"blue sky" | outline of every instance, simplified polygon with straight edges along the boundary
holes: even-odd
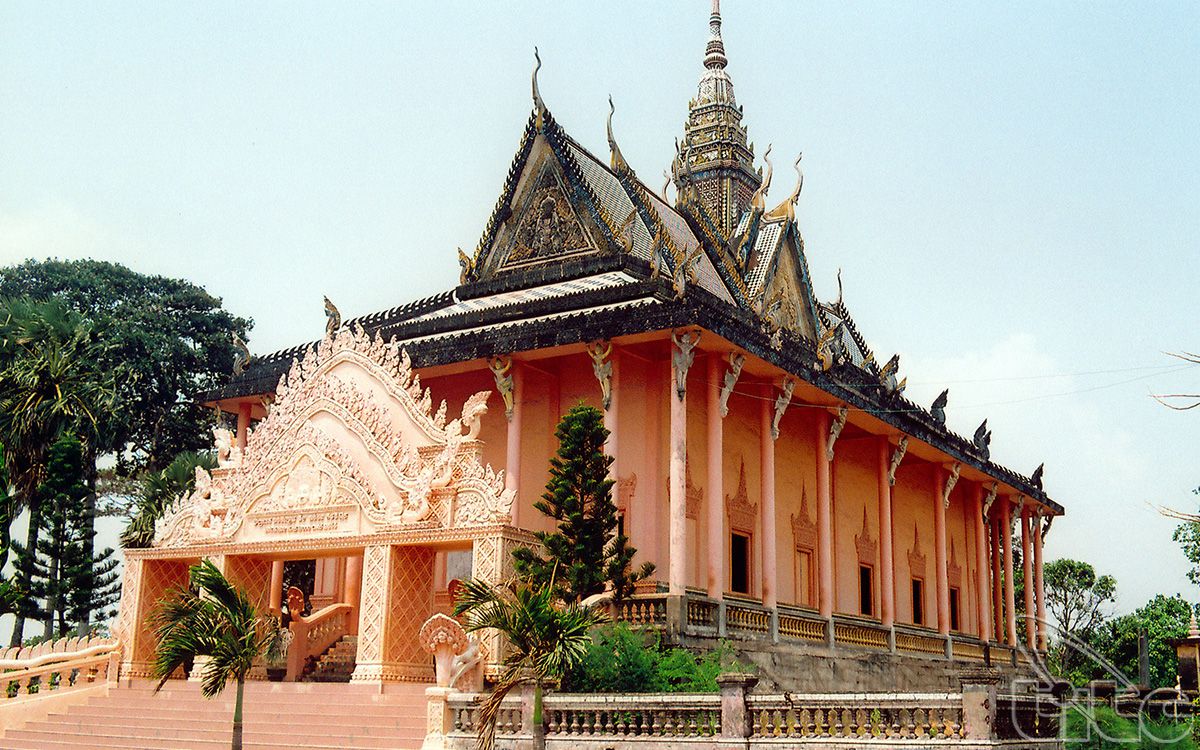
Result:
[[[899,350],[912,395],[925,403],[950,386],[949,424],[967,435],[988,416],[994,457],[1026,473],[1045,460],[1047,488],[1069,511],[1050,533],[1049,556],[1078,556],[1117,576],[1123,611],[1161,591],[1200,595],[1184,578],[1186,564],[1151,505],[1196,506],[1198,413],[1171,413],[1148,398],[1152,391],[1200,390],[1200,370],[1179,368],[1163,351],[1197,350],[1195,284],[1200,266],[1200,5],[1193,3],[769,3],[726,0],[724,33],[734,87],[759,154],[772,142],[780,177],[769,199],[781,200],[792,185],[788,163],[803,149],[807,183],[797,209],[818,294],[832,298],[842,268],[846,299],[869,341],[883,357]],[[532,47],[542,51],[541,92],[556,117],[578,140],[603,155],[608,94],[617,102],[615,128],[623,153],[647,183],[658,187],[701,71],[709,3],[234,3],[59,3],[6,1],[0,16],[0,264],[32,256],[95,257],[199,282],[256,323],[250,346],[261,353],[315,338],[323,331],[322,294],[328,294],[348,317],[385,308],[452,286],[457,280],[456,246],[472,250],[490,213],[528,114]]]

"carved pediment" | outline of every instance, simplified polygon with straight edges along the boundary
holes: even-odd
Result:
[[[871,537],[869,528],[867,511],[864,505],[861,532],[855,536],[856,551],[859,563],[874,566],[877,559],[878,545],[877,540]]]
[[[738,488],[734,496],[725,495],[726,509],[729,522],[731,528],[746,532],[754,532],[758,515],[758,506],[750,501],[748,494],[744,457],[740,463]]]
[[[280,381],[276,402],[269,415],[251,433],[239,463],[208,473],[198,469],[195,492],[173,504],[157,525],[154,546],[176,547],[214,542],[247,541],[265,537],[366,533],[417,524],[448,528],[509,522],[513,494],[504,488],[503,475],[480,462],[481,445],[476,438],[489,392],[478,393],[466,400],[460,418],[447,422],[445,402],[434,412],[428,390],[423,390],[406,353],[360,331],[342,330],[305,354]]]
[[[910,573],[913,577],[924,578],[926,574],[926,557],[922,551],[919,538],[919,528],[914,524],[914,540],[912,548],[908,551],[908,557]]]
[[[553,258],[558,259],[596,250],[596,246],[580,219],[557,172],[548,161],[542,166],[540,175],[532,188],[518,198],[519,203],[510,222],[512,229],[507,234],[503,248],[503,259],[498,267],[502,270],[528,265]]]
[[[811,515],[808,507],[806,486],[802,485],[802,492],[799,513],[791,516],[794,544],[797,550],[815,551],[817,540],[817,528],[815,522],[811,519]]]

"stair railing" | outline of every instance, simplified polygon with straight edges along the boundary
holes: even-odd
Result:
[[[309,659],[323,654],[349,631],[350,617],[354,609],[352,605],[345,603],[338,603],[326,607],[308,616],[298,616],[293,618],[289,626],[293,634],[293,639],[288,651],[287,672],[285,680],[294,682],[300,678]]]
[[[0,680],[4,689],[0,694],[0,703],[5,704],[54,691],[64,691],[96,685],[107,681],[111,664],[119,653],[119,643],[114,639],[91,638],[63,638],[30,647],[15,647],[0,651]],[[112,677],[116,678],[114,665]]]

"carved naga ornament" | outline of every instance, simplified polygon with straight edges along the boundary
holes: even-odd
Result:
[[[838,410],[835,418],[831,424],[826,449],[826,456],[828,461],[833,462],[835,453],[835,445],[846,423],[848,415],[848,407],[843,404]]]
[[[728,368],[725,374],[719,397],[719,412],[722,417],[728,416],[728,401],[745,364],[745,356],[737,352],[731,352],[728,356]]]
[[[610,358],[614,348],[610,341],[594,341],[585,344],[585,348],[592,361],[593,371],[601,387],[602,401],[604,410],[608,411],[611,405],[612,395],[612,384],[613,362]]]
[[[783,415],[791,401],[796,382],[793,378],[788,377],[783,379],[782,383],[779,386],[779,392],[776,396],[774,403],[774,413],[771,425],[771,433],[772,439],[778,439],[779,435],[779,424]]]
[[[682,332],[672,331],[672,340],[674,347],[672,354],[672,362],[676,395],[681,402],[686,397],[687,374],[694,361],[694,350],[700,339],[700,331],[688,331]]]
[[[955,462],[950,468],[942,492],[942,500],[944,509],[949,507],[951,494],[958,481],[961,470],[961,462]]]
[[[450,529],[509,522],[514,493],[504,488],[503,474],[481,463],[478,433],[490,391],[479,392],[465,401],[460,418],[447,421],[445,401],[434,411],[429,391],[423,389],[406,352],[358,329],[343,328],[311,349],[280,379],[272,412],[252,430],[238,462],[231,451],[212,473],[197,467],[195,489],[172,504],[156,524],[153,546],[174,548],[216,543],[260,542],[271,539],[373,533],[419,524]],[[218,453],[230,436],[217,432]]]
[[[504,403],[506,420],[511,422],[513,416],[514,400],[514,381],[512,373],[513,362],[510,356],[502,355],[488,359],[488,366],[493,374],[497,390],[500,394]]]
[[[889,486],[894,486],[896,479],[896,473],[907,451],[908,445],[908,436],[901,436],[894,450],[893,451],[887,477]]]
[[[998,482],[993,482],[990,487],[982,505],[982,515],[986,520],[997,497],[999,487]]]
[[[325,337],[332,337],[342,326],[342,317],[339,310],[327,296],[324,296],[324,311],[326,318],[326,322]]]

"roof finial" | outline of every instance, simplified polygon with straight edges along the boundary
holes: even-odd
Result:
[[[795,218],[794,210],[794,206],[797,202],[803,186],[804,179],[804,175],[800,165],[803,155],[801,151],[794,163],[794,167],[797,173],[797,181],[794,189],[790,195],[778,206],[768,213],[768,218],[773,219],[784,218],[790,221]]]
[[[766,167],[765,177],[759,187],[752,196],[751,203],[751,208],[761,212],[765,210],[765,196],[770,186],[773,172],[773,167],[769,157],[771,150],[771,145],[769,144],[763,156]]]
[[[710,38],[707,44],[704,62],[705,67],[709,68],[724,69],[728,61],[726,57],[721,36],[721,20],[719,0],[713,0],[709,24],[710,28]]]
[[[623,157],[615,140],[612,124],[615,107],[610,93],[609,100],[610,110],[607,121],[607,132],[608,142],[610,149],[610,165],[614,171],[628,170],[629,166]]]
[[[532,75],[532,94],[537,118],[536,121],[536,128],[541,129],[543,122],[543,116],[546,108],[539,92],[537,76],[542,64],[540,58],[537,47],[535,45],[535,59],[536,63]]]

